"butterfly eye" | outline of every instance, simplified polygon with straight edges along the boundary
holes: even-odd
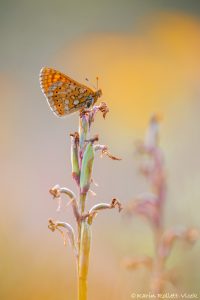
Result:
[[[86,102],[86,106],[88,109],[91,105],[91,102],[89,101]]]

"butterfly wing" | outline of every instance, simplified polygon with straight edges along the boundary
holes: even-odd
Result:
[[[40,85],[43,92],[51,109],[57,116],[61,117],[69,114],[79,110],[87,105],[87,100],[94,96],[94,92],[86,86],[79,83],[62,73],[51,68],[43,67],[40,72]]]

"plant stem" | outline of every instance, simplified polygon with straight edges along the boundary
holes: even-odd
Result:
[[[78,299],[81,300],[86,300],[87,298],[87,280],[80,277],[79,276],[79,280],[78,285],[79,285],[78,292]]]
[[[151,290],[153,294],[159,294],[163,292],[164,286],[162,276],[163,276],[164,268],[164,262],[162,258],[163,257],[160,257],[159,251],[160,243],[163,232],[163,209],[162,204],[164,204],[160,202],[160,198],[158,198],[157,208],[159,213],[159,219],[156,227],[154,227],[154,235],[155,253],[153,265],[152,275],[151,282],[150,287],[151,285]]]
[[[152,275],[151,284],[151,290],[153,294],[159,294],[163,292],[164,286],[162,278],[163,273],[164,269],[164,262],[162,258],[159,254],[159,248],[162,232],[163,232],[161,223],[160,222],[158,228],[155,228],[154,236],[155,244],[155,255],[154,259]]]
[[[85,208],[86,194],[80,194],[80,209],[81,213],[84,213]]]
[[[79,249],[78,266],[78,300],[87,300],[87,280],[88,274],[89,262],[90,246],[91,236],[90,225],[84,220],[81,221],[80,230],[80,245]]]
[[[154,229],[155,254],[152,274],[151,287],[152,292],[156,294],[162,293],[164,290],[164,283],[163,279],[164,269],[165,267],[163,258],[160,256],[159,249],[161,240],[163,233],[163,224],[164,210],[164,206],[166,198],[166,182],[164,166],[163,161],[163,156],[161,151],[157,146],[157,148],[154,153],[154,159],[156,167],[157,173],[155,177],[157,179],[152,185],[153,190],[156,191],[157,197],[157,202],[158,220],[156,226]]]

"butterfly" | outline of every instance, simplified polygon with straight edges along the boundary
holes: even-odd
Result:
[[[46,98],[50,108],[57,117],[62,117],[85,108],[89,108],[94,105],[97,100],[102,94],[101,90],[94,91],[88,87],[84,85],[77,82],[66,75],[56,70],[47,67],[43,67],[40,72],[40,84],[42,91]]]

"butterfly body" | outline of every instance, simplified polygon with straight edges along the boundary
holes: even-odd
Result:
[[[43,92],[51,109],[57,117],[62,117],[85,108],[89,108],[89,107],[94,105],[97,100],[102,94],[101,90],[94,91],[85,85],[81,84],[62,73],[51,68],[43,67],[40,72],[40,85]]]

